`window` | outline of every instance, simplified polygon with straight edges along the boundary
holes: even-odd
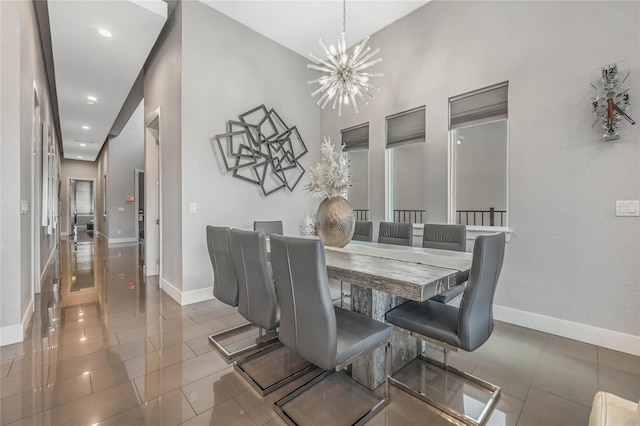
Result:
[[[423,106],[411,110],[389,116],[386,119],[387,177],[388,187],[388,218],[396,222],[424,223],[426,219],[426,124],[425,107]]]
[[[356,220],[365,221],[370,220],[369,209],[368,162],[369,132],[369,124],[365,123],[347,129],[341,130],[342,138],[342,143],[344,146],[344,151],[349,153],[351,179],[353,184],[348,190],[347,197],[353,209]]]
[[[508,227],[507,206],[508,190],[507,186],[508,166],[508,83],[505,82],[469,93],[450,98],[449,103],[449,124],[451,163],[450,175],[451,183],[450,204],[451,222],[471,226]]]
[[[93,207],[93,181],[77,180],[75,187],[75,200],[76,214],[81,215],[93,215],[94,212]]]

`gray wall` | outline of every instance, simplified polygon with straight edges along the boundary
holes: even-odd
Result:
[[[108,234],[109,242],[115,242],[138,241],[135,231],[135,222],[137,218],[137,213],[134,202],[127,202],[127,196],[135,196],[135,186],[134,181],[135,169],[144,169],[144,102],[141,102],[119,135],[108,139],[108,150],[109,162],[107,190],[109,232]]]
[[[181,132],[182,124],[182,11],[183,3],[179,1],[174,12],[168,19],[156,45],[145,67],[144,90],[144,109],[145,125],[149,123],[156,111],[160,110],[160,154],[162,175],[160,182],[162,191],[161,210],[158,215],[154,208],[155,204],[156,185],[153,176],[155,165],[155,147],[145,133],[145,190],[147,205],[145,211],[145,238],[148,245],[156,245],[151,228],[159,216],[162,222],[162,234],[161,238],[162,278],[170,283],[182,283],[182,232],[181,228],[182,218],[181,206],[182,202],[182,169],[181,152],[182,136]]]
[[[321,114],[321,134],[335,139],[340,136],[339,130],[368,120],[370,124],[370,188],[384,188],[384,116],[426,104],[427,126],[427,185],[428,221],[447,222],[447,98],[508,79],[510,128],[509,163],[509,224],[513,230],[495,300],[496,304],[524,314],[531,313],[572,322],[640,337],[640,282],[640,224],[638,218],[614,218],[615,200],[637,199],[640,192],[640,125],[632,126],[630,137],[611,143],[594,140],[591,134],[590,71],[616,61],[630,59],[632,93],[639,93],[640,27],[640,2],[432,2],[370,37],[370,46],[379,47],[384,61],[374,70],[385,74],[374,82],[382,91],[357,115],[348,110],[341,119],[330,109]],[[371,190],[370,202],[374,220],[384,220],[385,193],[381,190]],[[615,32],[603,23],[616,21]]]
[[[171,159],[174,167],[182,170],[182,182],[180,207],[182,211],[182,262],[183,266],[182,291],[210,294],[213,275],[206,247],[205,228],[208,223],[250,229],[254,220],[283,220],[285,234],[298,235],[298,222],[305,212],[315,212],[319,203],[302,189],[309,179],[306,175],[293,192],[282,190],[265,198],[258,187],[233,177],[224,170],[219,155],[210,140],[214,135],[225,132],[226,121],[237,118],[239,114],[262,104],[275,109],[288,125],[296,125],[309,150],[301,160],[307,170],[319,161],[319,113],[307,82],[314,74],[306,68],[307,60],[291,51],[199,2],[183,2],[183,7],[182,154]],[[189,203],[198,203],[198,214],[189,214]],[[331,140],[340,140],[339,134]]]
[[[96,197],[98,192],[97,188],[98,180],[98,163],[94,162],[64,159],[61,162],[61,225],[60,232],[67,235],[73,232],[70,226],[70,215],[69,210],[70,204],[69,183],[69,179],[94,180],[94,223],[99,222],[98,218],[102,216],[102,204],[98,204]]]
[[[0,218],[0,345],[22,340],[24,328],[28,323],[33,307],[33,278],[39,284],[39,271],[48,261],[56,242],[56,234],[48,235],[46,229],[40,226],[42,189],[40,170],[42,158],[41,143],[33,145],[34,99],[34,87],[40,97],[40,117],[35,118],[36,122],[52,123],[51,103],[43,64],[32,2],[0,2],[0,60],[2,64],[0,106],[0,120],[2,124],[0,131]],[[21,199],[28,202],[27,214],[20,214]],[[35,269],[31,259],[31,246],[35,242]],[[34,239],[33,224],[35,220],[38,224]]]

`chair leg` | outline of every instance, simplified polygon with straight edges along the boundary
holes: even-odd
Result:
[[[255,349],[279,342],[276,330],[267,330],[265,334],[263,329],[259,327],[258,335],[251,344],[235,349],[228,350],[230,349],[222,343],[224,339],[233,337],[233,336],[252,331],[256,327],[251,323],[245,323],[245,324],[211,335],[208,338],[210,344],[221,354],[230,360]],[[233,344],[235,342],[231,342],[229,345]]]
[[[260,395],[264,396],[278,389],[296,379],[310,372],[316,368],[314,365],[301,359],[302,363],[299,369],[284,377],[279,378],[274,382],[270,384],[259,383],[258,379],[252,376],[248,370],[247,364],[254,360],[267,355],[271,352],[284,347],[283,343],[278,343],[256,353],[239,360],[234,363],[234,368],[241,376],[247,380]]]
[[[446,371],[457,375],[491,392],[489,399],[478,418],[474,419],[449,407],[441,402],[436,400],[422,392],[392,377],[389,377],[390,384],[414,396],[439,409],[465,424],[475,426],[480,426],[487,420],[489,415],[497,402],[500,395],[501,388],[495,385],[468,373],[464,372],[444,363],[434,360],[419,354],[418,358],[439,368]],[[445,348],[444,356],[446,361],[447,352]]]
[[[344,368],[361,356],[369,353],[381,346],[384,345],[385,349],[385,370],[386,376],[384,384],[385,394],[383,398],[376,402],[372,408],[353,423],[352,426],[359,426],[364,424],[388,404],[390,399],[389,386],[389,375],[391,356],[391,342],[389,341],[376,347],[359,354],[346,362],[338,366],[333,370],[326,371],[315,378],[274,403],[274,409],[281,419],[291,426],[299,426],[287,413],[284,406],[303,393],[307,391],[332,374]]]

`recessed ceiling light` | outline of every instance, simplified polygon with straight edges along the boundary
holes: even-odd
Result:
[[[84,143],[80,143],[81,148],[82,147],[86,147],[86,144]]]
[[[82,129],[89,130],[90,128],[89,126],[85,125],[84,126],[83,124]]]
[[[97,98],[93,96],[87,96],[88,101],[92,101],[93,102],[97,101]]]
[[[82,159],[84,157],[80,156],[77,156],[78,159]]]
[[[98,32],[101,36],[109,38],[112,37],[112,33],[109,30],[105,29],[99,29]]]

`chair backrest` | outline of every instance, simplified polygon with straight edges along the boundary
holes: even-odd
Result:
[[[206,230],[207,244],[210,258],[214,273],[214,278],[213,293],[215,298],[226,304],[234,307],[238,305],[238,283],[231,257],[230,229],[227,227],[207,226]]]
[[[263,328],[270,330],[278,327],[279,315],[279,309],[272,276],[269,270],[266,245],[266,238],[263,231],[249,231],[234,229],[231,232],[231,255],[238,282],[239,293],[238,304],[238,312],[250,322]]]
[[[408,246],[412,246],[413,238],[413,223],[382,222],[380,224],[378,240],[379,243],[391,244]]]
[[[319,239],[287,237],[275,235],[270,238],[271,260],[281,312],[279,339],[282,343],[308,361],[325,370],[329,370],[335,367],[337,348],[337,335],[335,311],[330,296],[325,257],[323,244]]]
[[[425,224],[424,227],[422,248],[430,248],[457,251],[466,251],[466,225],[444,224]]]
[[[369,221],[356,221],[354,234],[351,240],[364,241],[371,242],[373,237],[373,222]]]
[[[458,335],[461,348],[468,351],[473,351],[483,344],[492,333],[494,324],[493,317],[493,303],[496,287],[503,263],[505,246],[505,237],[504,232],[477,237],[474,246],[472,265],[468,282],[459,308]]]
[[[284,235],[283,228],[283,221],[254,221],[253,227],[255,231],[262,231],[268,236],[275,234]]]

